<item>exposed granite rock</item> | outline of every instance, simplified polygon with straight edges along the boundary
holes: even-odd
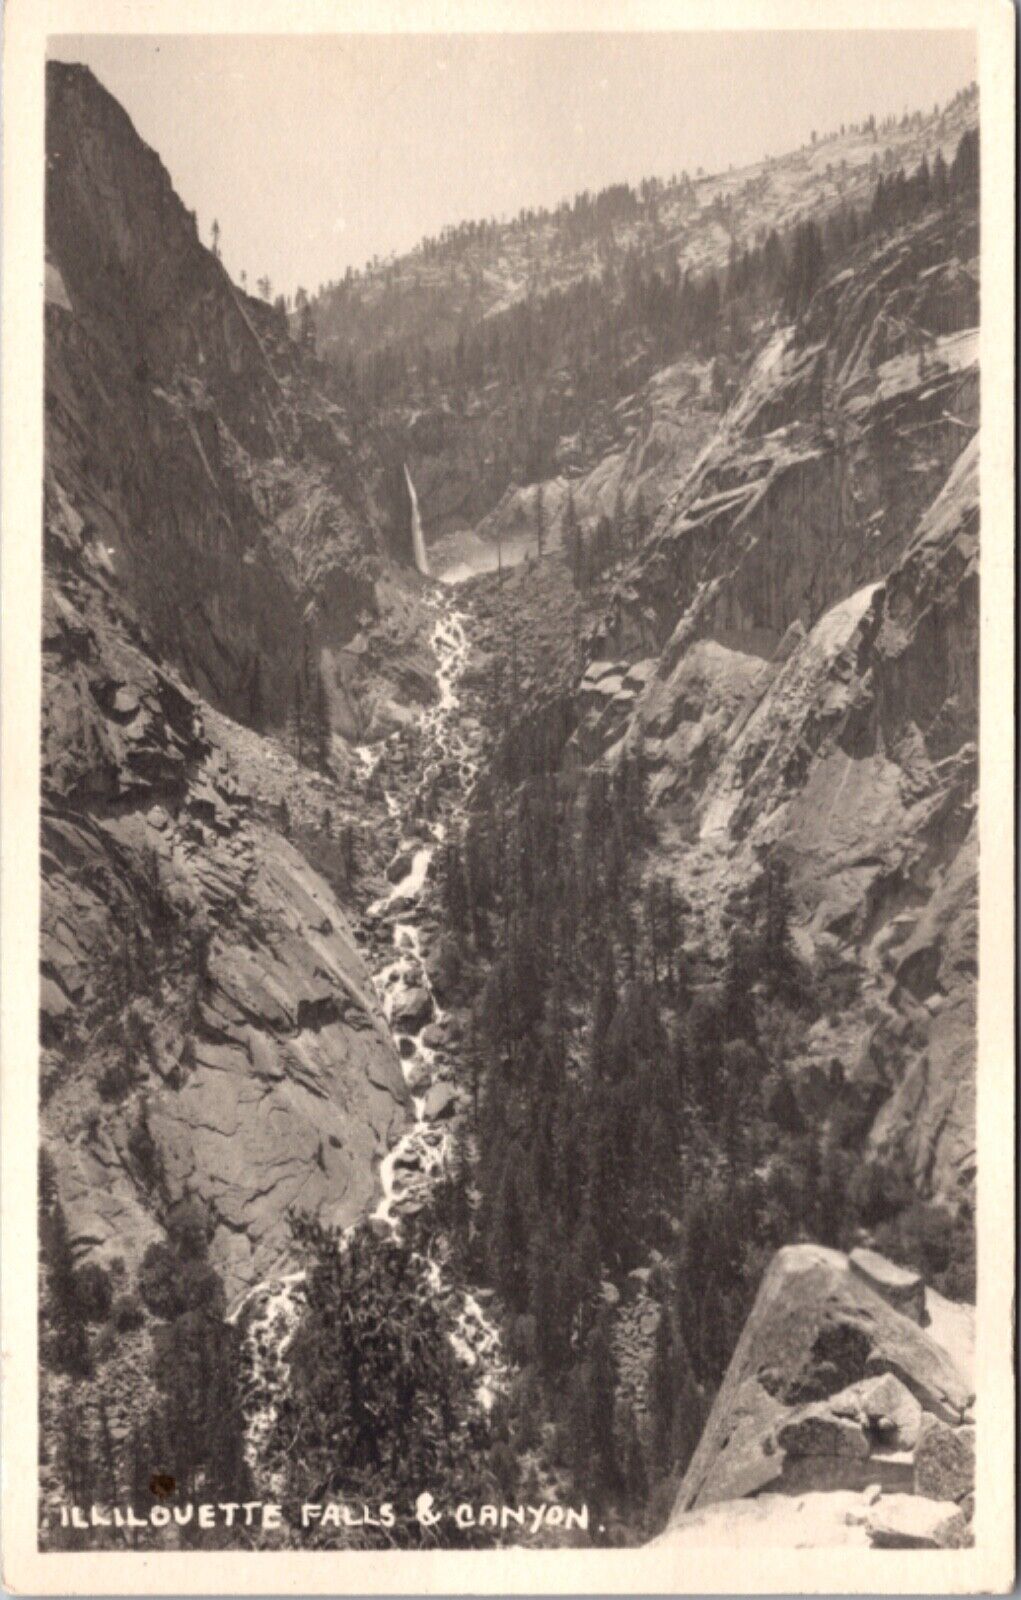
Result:
[[[803,953],[844,949],[864,974],[858,997],[819,1028],[803,1058],[790,1063],[796,1093],[814,1097],[835,1056],[841,1063],[846,1099],[870,1110],[872,1153],[899,1166],[921,1195],[955,1206],[973,1184],[976,915],[977,560],[978,468],[974,330],[946,334],[942,406],[952,412],[922,470],[914,471],[915,424],[929,430],[930,380],[899,354],[877,373],[867,418],[855,396],[845,396],[846,426],[863,429],[849,461],[842,463],[839,425],[806,418],[766,440],[747,434],[748,416],[739,404],[674,506],[662,518],[626,585],[639,595],[630,648],[643,672],[649,659],[648,606],[660,606],[658,664],[629,707],[623,700],[629,657],[595,640],[596,657],[582,681],[575,746],[585,758],[641,748],[653,801],[684,826],[675,874],[692,900],[703,938],[724,942],[719,917],[728,886],[753,874],[763,851],[780,850],[790,868]],[[748,397],[767,395],[786,370],[786,345],[780,339],[748,384]],[[868,461],[873,477],[858,491],[848,475]],[[882,520],[868,505],[882,485]],[[903,413],[894,424],[885,413],[894,398]]]
[[[328,708],[335,725],[368,726],[393,694],[423,695],[428,667],[414,582],[402,587],[383,561],[385,518],[372,493],[378,464],[339,408],[320,393],[276,312],[235,289],[220,262],[204,249],[157,156],[139,140],[125,114],[86,68],[50,63],[47,76],[47,244],[52,267],[47,305],[42,767],[41,1126],[76,1252],[133,1268],[176,1198],[189,1193],[208,1201],[214,1226],[211,1255],[232,1297],[288,1250],[290,1206],[345,1225],[372,1207],[379,1161],[407,1123],[407,1096],[393,1044],[337,895],[269,818],[235,759],[242,750],[249,774],[280,761],[278,750],[205,703],[261,726],[281,721],[305,652],[329,677]],[[336,802],[325,776],[314,800],[292,796],[295,821]],[[387,668],[387,651],[408,656],[399,670]]]
[[[448,1084],[434,1084],[426,1093],[424,1105],[424,1115],[429,1120],[444,1120],[454,1115],[458,1105],[458,1092]]]
[[[869,1541],[864,1524],[869,1508],[862,1493],[844,1490],[830,1493],[820,1492],[795,1496],[764,1493],[753,1499],[724,1500],[689,1511],[675,1511],[663,1532],[651,1542],[652,1546],[679,1551],[713,1546],[730,1551],[745,1549],[756,1552],[772,1548],[851,1546],[868,1547]]]
[[[711,1506],[674,1515],[661,1535],[652,1541],[652,1546],[678,1552],[709,1547],[756,1552],[773,1548],[825,1548],[845,1546],[884,1549],[928,1549],[961,1548],[971,1541],[962,1511],[951,1503],[900,1494],[877,1494],[875,1489],[862,1491],[809,1492],[798,1496],[764,1494],[754,1499],[717,1502]]]
[[[897,1494],[883,1496],[870,1512],[866,1524],[870,1544],[876,1549],[934,1549],[961,1548],[972,1542],[963,1512],[953,1502],[930,1499],[918,1495]]]
[[[433,1001],[428,990],[420,985],[400,989],[392,1002],[391,1019],[395,1027],[410,1033],[418,1032],[429,1020],[433,1013]]]
[[[975,1490],[975,1430],[972,1426],[951,1427],[935,1416],[928,1415],[922,1418],[918,1440],[914,1455],[914,1484],[916,1493],[930,1498],[960,1502]]]
[[[921,1274],[898,1266],[872,1250],[858,1246],[849,1253],[850,1269],[861,1277],[893,1307],[920,1324],[924,1323],[925,1307],[925,1284]]]
[[[865,1458],[869,1453],[869,1445],[860,1421],[856,1418],[841,1415],[838,1410],[823,1403],[819,1403],[796,1413],[778,1428],[776,1435],[777,1444],[788,1456],[803,1457],[847,1456]]]
[[[768,1268],[677,1498],[677,1513],[772,1489],[799,1493],[815,1487],[863,1488],[874,1482],[911,1486],[910,1441],[915,1424],[915,1408],[956,1423],[973,1397],[969,1377],[959,1371],[949,1354],[914,1322],[893,1309],[849,1268],[847,1256],[818,1246],[800,1245],[781,1249]],[[850,1460],[855,1470],[828,1472],[825,1478],[791,1470],[788,1460],[808,1456]]]
[[[234,286],[222,263],[199,242],[195,218],[180,201],[158,156],[139,139],[126,113],[86,67],[51,61],[47,68],[46,244],[54,285],[46,310],[46,468],[85,517],[94,554],[126,586],[151,645],[217,708],[260,725],[280,725],[292,701],[295,668],[304,652],[322,670],[326,710],[338,731],[362,736],[385,724],[388,700],[430,695],[428,655],[412,618],[404,617],[386,561],[394,513],[382,458],[345,408],[322,392],[278,311]],[[408,578],[407,603],[413,605],[417,580]],[[393,636],[387,644],[377,627],[383,619]]]
[[[76,1250],[133,1261],[155,1236],[166,1205],[187,1192],[208,1200],[216,1228],[211,1254],[233,1294],[287,1248],[287,1207],[299,1205],[334,1223],[349,1223],[368,1208],[376,1187],[375,1168],[406,1120],[406,1094],[395,1050],[337,897],[288,840],[257,820],[224,746],[208,736],[199,703],[170,671],[156,666],[130,639],[130,619],[119,617],[117,588],[94,570],[81,524],[57,494],[50,507],[44,660],[42,1006],[44,1129]]]

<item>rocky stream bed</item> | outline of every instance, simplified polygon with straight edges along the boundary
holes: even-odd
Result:
[[[460,825],[477,773],[479,728],[463,711],[459,687],[470,649],[462,613],[448,594],[437,598],[432,643],[437,663],[437,700],[421,717],[419,732],[420,767],[417,783],[400,782],[403,759],[400,734],[379,745],[355,748],[366,786],[379,788],[399,841],[385,873],[392,887],[366,909],[363,922],[376,990],[399,1052],[413,1120],[379,1165],[381,1196],[368,1222],[380,1236],[400,1239],[405,1223],[422,1212],[447,1160],[456,1119],[466,1108],[454,1080],[455,1035],[429,977],[424,941],[433,922],[431,866],[437,851]],[[287,1382],[287,1354],[302,1314],[304,1269],[291,1262],[249,1291],[231,1313],[244,1324],[246,1456],[257,1481],[271,1489],[277,1475],[266,1458],[280,1397]],[[478,1372],[478,1404],[488,1410],[506,1381],[498,1331],[477,1295],[451,1281],[441,1252],[420,1256],[424,1290],[449,1307],[450,1339],[458,1358]]]

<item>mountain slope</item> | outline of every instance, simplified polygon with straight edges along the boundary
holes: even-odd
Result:
[[[284,316],[238,292],[118,107],[87,72],[50,70],[45,492],[42,1132],[48,1442],[96,1351],[109,1394],[114,1350],[160,1388],[190,1340],[226,1396],[222,1430],[197,1459],[177,1436],[166,1458],[243,1499],[299,1414],[325,1470],[354,1476],[375,1497],[380,1456],[353,1376],[374,1316],[427,1284],[458,1362],[457,1427],[501,1497],[583,1499],[599,1510],[600,1536],[701,1538],[717,1506],[763,1536],[793,1531],[775,1497],[808,1495],[811,1537],[865,1536],[862,1473],[898,1499],[917,1469],[922,1420],[908,1401],[956,1432],[971,1402],[970,1377],[952,1370],[944,1326],[967,1318],[886,1262],[862,1289],[852,1247],[872,1243],[965,1300],[973,1291],[978,328],[975,98],[929,116],[847,131],[766,169],[611,192],[509,228],[465,230],[341,295],[358,349],[354,382],[318,364]],[[374,1298],[345,1370],[307,1351],[335,1351],[332,1298],[316,1322],[296,1285],[288,1211],[344,1227],[373,1213],[356,1249]],[[523,559],[437,603],[410,567],[409,502],[418,490],[427,532],[460,535],[466,566],[493,546]],[[878,1514],[889,1543],[933,1500],[943,1543],[968,1538],[966,1491],[947,1510],[928,1489]],[[886,1403],[920,1426],[909,1464],[873,1439]],[[413,1461],[402,1369],[374,1373]],[[329,1235],[308,1237],[341,1298],[346,1261]],[[966,132],[950,167],[896,169]],[[146,1407],[146,1449],[163,1448],[164,1397]],[[121,1471],[129,1457],[123,1381],[116,1416]],[[69,1470],[48,1456],[49,1490],[62,1497]],[[299,1502],[308,1463],[287,1458]]]
[[[137,138],[127,116],[86,69],[53,62],[47,80],[47,246],[50,294],[47,321],[47,459],[50,470],[81,503],[89,530],[130,593],[153,647],[181,668],[196,688],[222,709],[258,724],[279,724],[292,705],[294,660],[303,649],[325,665],[331,718],[348,729],[367,723],[371,709],[360,706],[360,678],[344,648],[380,614],[388,545],[397,538],[384,465],[341,406],[320,391],[276,311],[235,288],[217,259],[198,240],[194,218],[175,195],[158,157]],[[405,628],[410,660],[396,670],[407,686],[415,674],[414,627]]]
[[[641,744],[653,797],[683,820],[692,843],[675,864],[696,867],[695,916],[720,937],[719,909],[728,878],[739,878],[763,851],[778,850],[789,862],[805,947],[852,955],[863,975],[861,1002],[832,1026],[817,1025],[795,1070],[810,1082],[832,1057],[868,1106],[893,1096],[874,1128],[874,1144],[889,1159],[906,1158],[912,1182],[925,1194],[947,1200],[969,1188],[974,1171],[974,826],[977,720],[977,351],[973,220],[966,214],[902,231],[873,257],[819,290],[797,348],[783,332],[769,345],[701,463],[657,519],[644,549],[620,578],[594,649],[605,659],[622,643],[648,662],[639,691],[602,694],[577,735],[590,755],[615,743]],[[659,657],[649,651],[670,630]]]
[[[380,462],[318,388],[275,313],[236,291],[121,109],[85,69],[53,63],[48,71],[47,302],[43,786],[43,1131],[76,1258],[134,1266],[182,1196],[208,1207],[211,1258],[232,1297],[285,1251],[292,1204],[345,1224],[370,1209],[379,1163],[407,1119],[407,1097],[394,1046],[337,891],[350,902],[350,884],[315,872],[285,834],[329,811],[368,863],[377,846],[359,837],[374,802],[355,793],[337,727],[354,737],[393,725],[409,697],[433,693],[416,580],[390,565]],[[324,770],[314,773],[206,706],[200,697],[260,730],[288,721]],[[268,776],[283,768],[287,804],[265,799]]]
[[[464,966],[480,968],[470,1030],[485,1066],[477,1174],[483,1205],[467,1242],[507,1305],[507,1327],[523,1348],[526,1379],[614,1540],[657,1530],[695,1449],[711,1461],[745,1415],[730,1389],[713,1411],[761,1282],[774,1284],[780,1315],[797,1316],[799,1284],[768,1265],[778,1248],[809,1240],[844,1255],[866,1241],[958,1304],[974,1299],[976,844],[979,440],[977,172],[969,139],[938,197],[917,175],[894,206],[872,200],[867,225],[825,251],[799,306],[779,287],[750,332],[748,355],[719,394],[706,356],[664,369],[658,406],[648,384],[630,445],[574,479],[545,480],[542,505],[564,534],[540,547],[537,491],[509,492],[498,511],[528,557],[514,570],[467,581],[491,737],[491,764],[449,893],[462,912]],[[839,1504],[730,1510],[753,1539],[828,1541],[853,1512],[856,1541],[872,1538],[860,1497],[874,1482],[833,1484],[829,1452],[808,1450],[780,1494],[848,1496]],[[876,1542],[966,1542],[969,1509],[912,1489],[910,1461],[887,1474]],[[709,1541],[732,1525],[685,1501],[678,1538]],[[778,1347],[776,1384],[795,1383],[793,1353]],[[725,1491],[773,1499],[772,1479]],[[820,1400],[875,1374],[871,1368],[819,1392]],[[880,1471],[856,1441],[856,1471]]]
[[[711,338],[705,313],[716,287],[722,301],[729,283],[751,281],[756,251],[774,266],[799,224],[809,219],[839,241],[850,212],[868,210],[878,178],[896,186],[898,172],[953,159],[963,133],[975,126],[977,99],[973,87],[940,108],[833,130],[797,150],[736,171],[653,179],[576,197],[551,210],[527,210],[511,220],[484,219],[452,228],[406,255],[367,267],[321,289],[310,308],[320,352],[342,373],[354,403],[384,417],[418,487],[427,539],[477,526],[509,490],[512,520],[518,503],[513,490],[558,476],[576,480],[595,470],[605,490],[606,460],[627,450],[641,422],[646,387],[661,368],[683,357],[702,369],[692,410],[718,411],[721,394],[732,393],[757,342],[760,296],[721,318]],[[690,396],[695,375],[685,371],[678,393]],[[611,512],[612,489],[597,509]]]

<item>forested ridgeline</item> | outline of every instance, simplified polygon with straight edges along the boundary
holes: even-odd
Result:
[[[894,148],[870,157],[860,176],[842,178],[839,155],[816,194],[764,225],[759,196],[723,194],[700,210],[690,178],[673,187],[650,179],[636,189],[621,184],[596,197],[582,196],[549,215],[529,214],[508,227],[507,237],[527,241],[525,288],[493,303],[491,255],[507,251],[504,229],[489,222],[468,225],[410,257],[327,287],[302,313],[304,328],[339,377],[346,400],[397,428],[437,404],[477,433],[475,466],[491,506],[509,482],[532,483],[595,461],[615,441],[620,423],[613,410],[657,369],[688,355],[713,362],[713,392],[720,407],[731,397],[755,342],[755,329],[779,302],[790,321],[808,304],[826,266],[859,240],[880,235],[935,203],[941,206],[974,196],[978,155],[977,129],[968,128],[947,159],[938,145],[909,168],[897,164]],[[723,260],[685,259],[688,233],[703,226],[727,239]],[[560,281],[542,263],[574,256],[582,239],[591,252]],[[419,444],[416,420],[407,447],[434,450],[424,435]],[[440,259],[447,279],[433,286]]]

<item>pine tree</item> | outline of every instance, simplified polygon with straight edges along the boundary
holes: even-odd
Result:
[[[754,1041],[757,1035],[756,1015],[753,989],[756,978],[756,951],[751,935],[738,923],[732,931],[729,943],[724,990],[725,1027],[728,1038]]]
[[[674,1439],[675,1403],[677,1376],[677,1358],[670,1315],[666,1307],[662,1307],[657,1325],[649,1381],[649,1409],[651,1417],[651,1456],[655,1476],[664,1476],[669,1470]]]
[[[644,1453],[634,1411],[629,1409],[624,1435],[623,1450],[623,1477],[625,1490],[629,1504],[638,1509],[643,1508],[648,1496],[648,1479],[646,1471]]]
[[[614,1493],[618,1486],[620,1477],[616,1439],[615,1417],[616,1411],[616,1372],[610,1338],[608,1318],[604,1313],[597,1321],[589,1337],[586,1349],[585,1382],[592,1455],[590,1467],[593,1496],[598,1503]]]
[[[796,320],[808,305],[821,278],[824,262],[822,238],[818,225],[810,219],[796,224],[785,288],[784,312],[791,321]]]
[[[119,1478],[116,1455],[105,1398],[101,1393],[98,1403],[97,1413],[101,1475],[101,1482],[104,1498],[110,1505],[119,1499]]]
[[[294,677],[291,721],[292,725],[292,737],[296,760],[299,765],[303,764],[304,747],[303,742],[304,726],[304,713],[302,679],[301,673],[297,672]]]
[[[706,1410],[694,1373],[688,1350],[683,1340],[679,1340],[676,1349],[675,1390],[673,1433],[670,1451],[675,1469],[681,1471],[686,1469],[702,1434]]]
[[[718,1109],[721,1089],[721,1067],[724,1036],[723,1019],[716,994],[702,990],[695,998],[689,1014],[689,1025],[692,1098],[709,1116],[714,1117]]]
[[[519,1187],[520,1152],[515,1148],[507,1156],[498,1192],[491,1236],[492,1270],[502,1293],[511,1307],[519,1311],[524,1310],[527,1300],[527,1269],[526,1265],[527,1235],[525,1217]]]
[[[95,1476],[91,1444],[82,1413],[69,1394],[65,1399],[61,1414],[60,1430],[61,1438],[61,1474],[71,1502],[81,1505],[89,1505],[95,1497]]]
[[[460,851],[456,844],[448,844],[446,852],[443,897],[444,905],[450,925],[459,933],[464,933],[468,925],[469,906],[467,882]]]
[[[249,722],[256,731],[262,731],[263,727],[264,708],[263,701],[261,659],[257,652],[253,659],[249,688]]]
[[[979,134],[977,128],[971,128],[962,133],[950,170],[950,184],[955,195],[970,196],[977,194],[979,186],[979,171],[980,163]]]
[[[599,973],[592,1014],[590,1046],[590,1056],[593,1078],[598,1079],[605,1073],[607,1064],[607,1042],[611,1024],[617,1008],[617,996],[612,948],[608,942],[604,942],[599,959]]]
[[[941,148],[938,148],[934,159],[932,171],[932,196],[938,206],[945,207],[949,193],[949,183],[948,168]]]
[[[562,1283],[557,1271],[558,1262],[547,1227],[541,1225],[530,1241],[528,1267],[529,1291],[529,1307],[535,1322],[537,1359],[544,1374],[548,1377],[561,1370],[569,1351],[568,1338],[569,1330],[564,1321],[565,1308]]]
[[[583,561],[584,555],[582,535],[574,500],[573,489],[569,485],[563,521],[562,543],[565,556],[570,568],[575,589],[581,588],[583,577]]]
[[[321,771],[328,771],[332,731],[328,693],[324,676],[321,666],[317,666],[315,673],[315,726],[317,763]]]
[[[314,355],[316,348],[316,334],[315,323],[310,302],[306,299],[301,305],[299,317],[299,342],[302,348],[308,353]]]
[[[349,885],[354,882],[357,870],[355,831],[352,824],[346,824],[342,832],[342,846],[345,876]]]
[[[791,929],[792,905],[788,865],[778,856],[772,856],[767,866],[765,876],[765,904],[760,936],[760,962],[774,990],[791,996],[796,992],[800,973],[800,966],[795,951]]]
[[[41,1220],[40,1237],[43,1258],[47,1271],[47,1317],[52,1333],[51,1351],[54,1366],[76,1376],[87,1376],[92,1370],[92,1360],[85,1318],[77,1296],[75,1264],[64,1209],[55,1199]]]

